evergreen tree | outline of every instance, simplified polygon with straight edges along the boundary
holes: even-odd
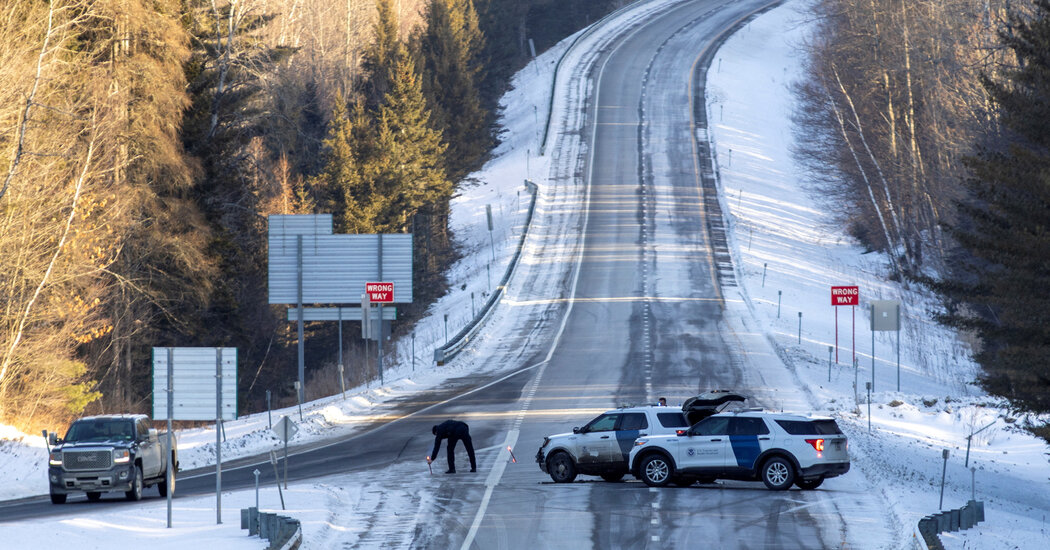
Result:
[[[392,0],[376,0],[377,19],[373,28],[374,36],[374,41],[366,50],[363,56],[362,64],[368,77],[365,86],[365,98],[366,106],[369,110],[376,111],[383,98],[390,90],[390,75],[401,45],[398,33],[398,23],[397,18],[392,8]]]
[[[353,126],[345,108],[340,101],[333,113],[328,136],[324,141],[325,163],[323,171],[310,181],[311,188],[322,191],[325,195],[337,198],[337,203],[328,205],[327,210],[337,213],[342,225],[339,232],[352,233],[373,233],[377,207],[371,187],[362,177],[354,146]]]
[[[493,143],[489,133],[490,115],[482,106],[478,88],[483,63],[480,57],[484,44],[484,38],[478,26],[478,18],[471,0],[430,0],[424,14],[426,26],[418,41],[424,77],[424,91],[433,115],[431,121],[433,127],[441,130],[448,146],[447,170],[452,180],[457,180],[476,168]]]
[[[377,150],[369,170],[375,194],[386,202],[379,209],[376,219],[377,229],[387,232],[403,232],[412,230],[409,224],[414,215],[426,204],[447,211],[452,186],[443,170],[446,147],[439,132],[429,125],[430,116],[422,90],[420,78],[406,49],[400,45],[390,75],[390,92],[385,96],[379,111],[376,140]]]
[[[968,184],[972,197],[960,205],[961,221],[951,229],[966,256],[940,286],[951,301],[968,305],[962,313],[955,309],[947,320],[957,326],[973,329],[982,338],[982,347],[976,357],[985,369],[981,381],[988,392],[1009,398],[1018,408],[1043,412],[1050,410],[1050,293],[1044,291],[1050,287],[1050,129],[1045,122],[1050,119],[1050,23],[1050,0],[1036,0],[1034,18],[1011,15],[1010,31],[999,34],[1004,44],[1015,52],[1018,65],[1005,71],[1003,81],[984,76],[984,83],[1003,127],[1002,146],[984,148],[978,156],[967,161],[973,175]]]

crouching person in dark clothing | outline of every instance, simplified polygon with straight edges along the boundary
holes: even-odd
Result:
[[[456,472],[454,460],[454,450],[457,442],[462,440],[468,455],[471,467],[471,472],[476,472],[476,460],[468,425],[462,421],[448,420],[440,424],[433,426],[432,432],[436,437],[434,447],[428,461],[435,459],[438,452],[442,439],[448,439],[447,450],[448,473],[452,474]]]

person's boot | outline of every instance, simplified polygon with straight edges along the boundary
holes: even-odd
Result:
[[[448,474],[454,474],[457,472],[453,469],[450,469],[444,473]]]
[[[476,467],[472,467],[470,470],[471,473],[476,473]]]

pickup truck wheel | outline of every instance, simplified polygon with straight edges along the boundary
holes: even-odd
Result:
[[[131,490],[126,491],[126,499],[130,501],[138,501],[142,499],[143,487],[143,479],[141,469],[134,467],[133,470],[133,478]]]
[[[659,454],[651,454],[642,460],[639,467],[642,479],[647,485],[654,487],[661,487],[665,486],[671,481],[673,469],[667,458]]]
[[[789,488],[794,481],[795,475],[792,464],[786,459],[781,457],[773,457],[764,463],[762,467],[761,474],[762,480],[769,490],[785,490]]]
[[[576,468],[571,456],[564,452],[557,452],[548,459],[548,471],[552,479],[557,483],[569,483],[575,480],[577,475]]]
[[[167,476],[165,476],[165,480],[158,483],[157,485],[158,491],[161,497],[165,497],[168,495],[169,485],[167,481]],[[171,479],[170,488],[172,496],[174,496],[175,486],[175,477],[173,472]]]
[[[67,494],[62,494],[50,493],[50,499],[53,504],[62,504],[66,503],[67,498]]]
[[[95,502],[100,500],[101,496],[101,492],[97,492],[89,491],[90,492],[86,492],[87,499],[90,501]]]

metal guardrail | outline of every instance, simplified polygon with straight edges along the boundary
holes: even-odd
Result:
[[[531,192],[532,196],[524,225],[517,249],[496,289],[472,321],[443,346],[434,350],[434,361],[440,365],[453,358],[461,352],[488,318],[495,305],[504,294],[506,286],[516,268],[529,232],[534,214],[538,195],[538,185],[526,179],[525,184]]]
[[[294,550],[300,547],[303,538],[300,520],[270,513],[260,513],[256,507],[241,509],[241,529],[248,529],[250,536],[258,535],[262,538],[267,539],[270,543],[267,550]]]
[[[980,501],[970,500],[962,508],[944,511],[922,518],[918,523],[918,531],[929,550],[944,550],[938,535],[942,532],[952,532],[968,529],[985,520],[984,503]]]
[[[562,63],[566,57],[583,38],[590,35],[593,31],[601,26],[604,22],[625,12],[632,8],[637,4],[648,0],[634,0],[601,18],[589,26],[573,40],[563,53],[556,64],[554,71],[549,98],[547,117],[540,149],[540,156],[545,156],[549,132],[552,123],[555,92],[558,81],[558,76]]]

